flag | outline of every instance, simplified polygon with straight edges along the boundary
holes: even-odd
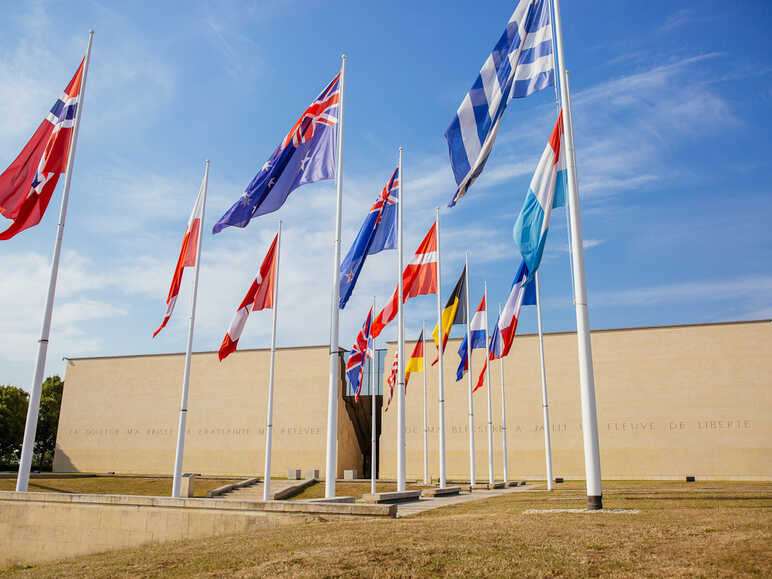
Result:
[[[519,248],[531,276],[535,273],[540,263],[547,236],[552,208],[565,206],[565,187],[566,173],[565,152],[562,141],[563,124],[561,111],[546,147],[538,164],[523,206],[514,226],[514,239]]]
[[[398,169],[395,170],[390,179],[383,189],[376,202],[371,208],[343,262],[340,267],[340,293],[339,306],[343,310],[353,290],[367,255],[375,254],[386,249],[395,249],[396,243],[399,179]]]
[[[489,340],[487,360],[491,360],[505,357],[510,352],[516,330],[520,312],[522,305],[536,305],[535,286],[533,280],[529,278],[529,273],[525,263],[521,262],[512,285],[508,298],[494,327]],[[483,370],[478,378],[476,389],[481,387],[487,359]]]
[[[395,354],[389,376],[387,380],[387,384],[389,388],[389,394],[386,405],[384,409],[384,412],[388,411],[388,409],[392,400],[394,391],[394,386],[396,382],[397,378],[398,370],[398,350]]]
[[[440,351],[444,352],[452,326],[456,324],[465,324],[467,320],[466,303],[465,297],[466,293],[466,265],[447,301],[441,317],[442,321],[443,338],[442,349],[439,348],[439,321],[433,331],[432,335],[435,344],[438,348],[438,353],[437,358],[433,361],[432,366],[438,362]]]
[[[370,355],[371,359],[371,364],[374,359],[372,344],[371,330],[373,311],[373,306],[369,311],[363,326],[356,338],[346,365],[346,373],[351,385],[356,391],[355,400],[358,402],[361,390],[365,359]]]
[[[185,231],[180,252],[166,302],[166,311],[160,326],[154,333],[153,338],[163,329],[171,317],[179,293],[185,267],[195,267],[198,253],[204,208],[204,198],[206,187],[206,176],[202,183]]]
[[[486,349],[485,335],[487,331],[487,315],[486,296],[484,295],[470,323],[470,329],[472,349]],[[467,341],[467,336],[465,335],[458,351],[460,362],[457,372],[457,381],[460,381],[464,374],[468,370]]]
[[[554,64],[549,0],[520,0],[503,33],[482,68],[474,84],[463,100],[453,120],[444,135],[448,143],[451,165],[458,188],[450,202],[450,208],[466,193],[468,188],[481,174],[494,143],[505,108],[512,98],[522,98],[542,89],[554,85]]]
[[[240,336],[251,311],[257,311],[265,309],[271,309],[273,305],[274,286],[276,277],[276,265],[278,260],[277,251],[278,233],[272,243],[246,295],[235,314],[218,352],[220,361],[236,350]]]
[[[407,361],[405,368],[405,388],[406,390],[410,374],[414,372],[419,373],[424,372],[424,359],[423,336],[423,330],[418,338],[414,348],[410,356]]]
[[[273,212],[280,208],[293,190],[305,184],[336,177],[336,150],[340,92],[340,72],[304,112],[257,174],[249,184],[240,198],[220,219],[213,228],[215,235],[227,226],[245,227],[252,218]]]
[[[0,214],[14,222],[4,231],[0,232],[0,240],[7,240],[24,230],[38,224],[42,218],[58,183],[59,176],[67,170],[67,162],[72,141],[74,125],[80,98],[84,61],[81,61],[80,66],[62,94],[55,102],[48,115],[41,123],[32,137],[9,167],[0,176]]]
[[[403,272],[403,303],[410,299],[420,295],[437,294],[437,266],[438,262],[437,249],[437,226],[436,220],[419,246],[412,260],[405,268]],[[398,288],[396,288],[390,300],[377,316],[373,323],[372,335],[376,339],[388,323],[394,319],[398,312]]]

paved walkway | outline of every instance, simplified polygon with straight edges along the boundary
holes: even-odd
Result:
[[[264,485],[262,481],[252,485],[231,491],[224,495],[215,498],[219,499],[249,501],[262,501]],[[290,480],[272,480],[270,487],[271,495],[292,486],[304,481]]]
[[[426,498],[421,498],[420,500],[402,503],[398,503],[398,508],[397,517],[400,518],[413,515],[421,512],[455,504],[464,503],[514,493],[528,492],[542,488],[545,485],[535,484],[528,484],[524,486],[508,487],[503,489],[483,490],[475,490],[470,493],[466,492],[456,495]]]

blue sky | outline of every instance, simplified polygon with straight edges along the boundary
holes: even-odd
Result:
[[[431,223],[435,205],[444,207],[455,189],[443,134],[514,8],[514,2],[480,0],[473,5],[459,2],[192,2],[182,11],[178,4],[86,2],[15,4],[0,24],[0,164],[9,165],[71,77],[84,51],[89,27],[96,30],[71,197],[47,372],[62,372],[62,357],[183,351],[191,280],[188,274],[172,323],[154,340],[150,337],[160,321],[182,234],[208,157],[212,164],[206,222],[208,230],[237,197],[305,107],[338,71],[341,52],[348,54],[344,167],[344,253],[368,208],[395,166],[398,146],[405,147],[405,254],[410,256]],[[566,2],[562,5],[567,65],[571,74],[592,328],[772,318],[772,199],[768,185],[772,88],[769,33],[772,11],[768,2]],[[334,183],[326,182],[298,188],[279,212],[204,239],[196,350],[216,349],[265,252],[280,217],[284,222],[278,343],[284,345],[328,343]],[[510,232],[556,116],[555,96],[550,89],[510,104],[485,173],[453,210],[442,209],[443,293],[451,290],[469,247],[474,308],[487,279],[491,306],[504,299],[519,259]],[[60,197],[59,188],[41,225],[1,244],[0,382],[29,387]],[[545,331],[574,330],[565,218],[563,209],[555,213],[541,273]],[[341,345],[349,347],[374,294],[382,305],[397,279],[394,251],[370,258],[342,318]],[[240,345],[260,348],[269,345],[270,312],[251,317]],[[433,296],[410,301],[407,311],[408,337],[436,315]],[[535,310],[527,308],[520,319],[523,333],[535,330]]]

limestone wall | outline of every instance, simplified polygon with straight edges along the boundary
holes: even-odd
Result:
[[[56,471],[105,472],[155,474],[169,474],[173,470],[184,354],[77,359],[68,360],[54,465]],[[187,426],[183,471],[227,475],[263,475],[269,350],[247,350],[234,353],[221,363],[214,352],[194,354],[192,360]],[[285,476],[289,468],[318,469],[324,478],[328,389],[329,347],[278,349],[276,360],[272,473],[277,476]],[[361,454],[356,446],[353,429],[342,405],[339,409],[339,447],[338,476],[342,477],[344,469],[361,468]]]
[[[675,478],[691,475],[703,478],[772,480],[772,326],[769,321],[757,322],[600,331],[592,334],[603,477],[616,479]],[[545,478],[544,440],[537,336],[517,336],[511,355],[504,360],[510,477]],[[584,478],[584,467],[575,333],[545,335],[545,345],[555,477]],[[445,358],[445,383],[448,477],[469,480],[467,381],[455,382],[459,340],[450,340]],[[407,388],[407,477],[423,478],[423,376],[415,373]],[[477,481],[488,481],[487,392],[485,388],[474,393]],[[430,475],[435,478],[439,475],[437,367],[428,372]],[[499,362],[495,361],[491,373],[495,477],[502,478],[501,393]],[[396,403],[384,416],[381,443],[381,476],[396,476]],[[475,350],[472,367],[475,382],[483,360],[483,350]],[[393,354],[394,344],[390,344],[388,361]]]

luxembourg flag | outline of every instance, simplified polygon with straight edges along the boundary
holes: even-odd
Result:
[[[487,313],[486,296],[484,295],[470,323],[470,329],[472,349],[486,349],[485,337],[487,329]],[[465,336],[459,348],[460,363],[457,372],[457,381],[460,381],[468,368],[467,343],[467,337]]]
[[[535,171],[523,206],[514,226],[514,241],[518,246],[529,272],[532,276],[539,266],[546,241],[552,209],[565,205],[565,191],[566,167],[563,143],[563,124],[561,111],[550,138]]]

